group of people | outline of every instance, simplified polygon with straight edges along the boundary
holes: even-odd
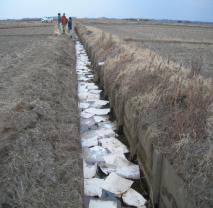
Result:
[[[68,33],[70,33],[71,35],[72,29],[72,19],[70,16],[68,20],[64,12],[63,16],[60,15],[62,14],[58,13],[58,28],[59,32],[65,34],[66,28],[68,25]]]

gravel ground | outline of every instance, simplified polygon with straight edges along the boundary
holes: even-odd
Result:
[[[126,21],[119,24],[119,22],[107,21],[103,23],[98,22],[92,21],[83,21],[88,25],[94,26],[99,28],[107,32],[114,34],[127,41],[139,47],[149,48],[155,51],[163,57],[170,60],[174,61],[186,67],[191,67],[193,61],[198,61],[202,64],[201,74],[208,76],[213,76],[213,58],[212,60],[213,52],[213,26],[203,26],[181,25],[173,25],[141,23],[134,23]]]
[[[0,29],[0,130],[0,207],[8,208],[17,207],[75,207],[77,208],[82,207],[83,183],[82,168],[82,159],[79,135],[79,120],[77,90],[77,86],[75,70],[75,51],[73,42],[66,36],[60,36],[58,37],[53,35],[53,27],[37,27],[35,28],[26,28]]]

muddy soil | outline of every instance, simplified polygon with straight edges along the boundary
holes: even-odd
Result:
[[[53,35],[53,27],[36,27],[36,34],[33,28],[0,29],[0,36],[0,127],[0,207],[64,207],[82,207],[83,176],[82,173],[82,159],[80,142],[79,137],[79,119],[76,76],[75,71],[75,53],[74,44],[68,36],[61,36],[58,37]]]
[[[212,60],[213,52],[213,26],[208,25],[204,26],[194,25],[171,25],[146,23],[142,23],[134,24],[128,21],[119,23],[117,22],[113,23],[113,21],[103,23],[94,21],[86,21],[85,23],[92,26],[97,27],[107,32],[114,34],[118,36],[124,40],[139,47],[148,48],[156,52],[166,59],[177,62],[185,67],[191,68],[193,60],[194,62],[199,61],[201,65],[201,74],[207,76],[205,77],[212,76],[213,78],[213,58]]]

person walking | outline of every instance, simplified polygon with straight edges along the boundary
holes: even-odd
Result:
[[[73,18],[69,17],[68,24],[68,33],[71,34],[71,38],[72,36],[72,19]]]
[[[60,34],[62,32],[61,27],[62,29],[61,20],[61,15],[62,14],[58,13],[58,30]]]
[[[65,15],[65,12],[61,18],[61,20],[63,31],[63,35],[65,33],[65,29],[68,21]]]

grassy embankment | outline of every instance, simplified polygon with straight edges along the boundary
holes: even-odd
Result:
[[[212,142],[213,134],[213,84],[212,79],[205,79],[197,73],[200,67],[199,63],[194,63],[193,69],[186,69],[175,63],[166,61],[156,53],[147,49],[142,49],[123,42],[116,37],[102,31],[93,27],[85,27],[79,24],[77,27],[81,37],[88,46],[92,48],[96,61],[104,61],[102,80],[105,92],[109,97],[111,104],[115,109],[119,125],[123,125],[124,119],[124,115],[131,111],[137,124],[134,129],[134,133],[136,137],[141,132],[170,160],[177,172],[187,184],[187,188],[193,196],[198,207],[211,207],[212,203],[213,160],[213,146]],[[134,154],[139,151],[137,143],[131,148],[131,153]]]

